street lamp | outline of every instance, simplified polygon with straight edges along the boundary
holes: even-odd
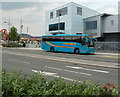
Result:
[[[7,23],[8,27],[8,41],[9,43],[9,39],[10,27],[11,25],[10,18],[8,22],[6,21],[3,22],[6,23]]]
[[[29,27],[27,27],[27,45],[28,43],[27,48],[29,46],[28,41],[29,43],[28,33],[29,35]]]
[[[22,25],[23,21],[21,19],[20,24],[20,34],[22,34],[23,24]]]
[[[60,32],[60,19],[61,13],[59,9],[58,14],[58,35]]]

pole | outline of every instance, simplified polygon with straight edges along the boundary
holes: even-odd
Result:
[[[60,32],[60,18],[61,14],[59,10],[58,12],[58,35]]]
[[[21,19],[20,24],[20,34],[22,34],[23,24],[22,23],[23,21]]]
[[[9,44],[9,39],[10,27],[11,23],[9,18],[8,25],[8,42]]]
[[[27,27],[27,45],[28,43],[27,48],[29,46],[28,42],[29,40],[28,35],[29,31],[29,27]]]
[[[3,22],[6,23],[7,23],[8,27],[8,39],[7,39],[9,43],[9,39],[10,27],[11,25],[10,18],[8,22],[6,21]]]

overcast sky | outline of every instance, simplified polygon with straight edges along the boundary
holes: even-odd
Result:
[[[10,18],[10,23],[18,29],[18,32],[20,32],[20,20],[23,20],[23,25],[24,25],[23,29],[23,33],[26,33],[27,31],[27,27],[29,27],[29,34],[35,36],[39,36],[44,35],[45,31],[45,12],[47,11],[55,8],[65,4],[69,2],[73,2],[77,3],[81,5],[83,5],[99,12],[99,13],[103,13],[118,14],[118,1],[120,0],[104,0],[106,1],[100,0],[67,0],[20,0],[18,3],[18,0],[2,0],[2,7],[0,7],[0,12],[2,12],[2,14],[0,14],[2,18],[2,26],[0,26],[0,29],[4,28],[8,29],[8,25],[3,22],[5,21],[9,21]]]

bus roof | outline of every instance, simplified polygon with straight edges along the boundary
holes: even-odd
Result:
[[[84,34],[58,34],[54,35],[45,35],[41,37],[45,37],[56,36],[90,36],[92,35]]]

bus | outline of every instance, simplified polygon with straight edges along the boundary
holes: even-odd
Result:
[[[90,35],[84,34],[57,34],[55,35],[46,35],[42,36],[41,47],[44,51],[45,50],[55,52],[57,51],[62,52],[78,53],[83,53],[94,54],[95,50],[95,43],[97,40]]]

